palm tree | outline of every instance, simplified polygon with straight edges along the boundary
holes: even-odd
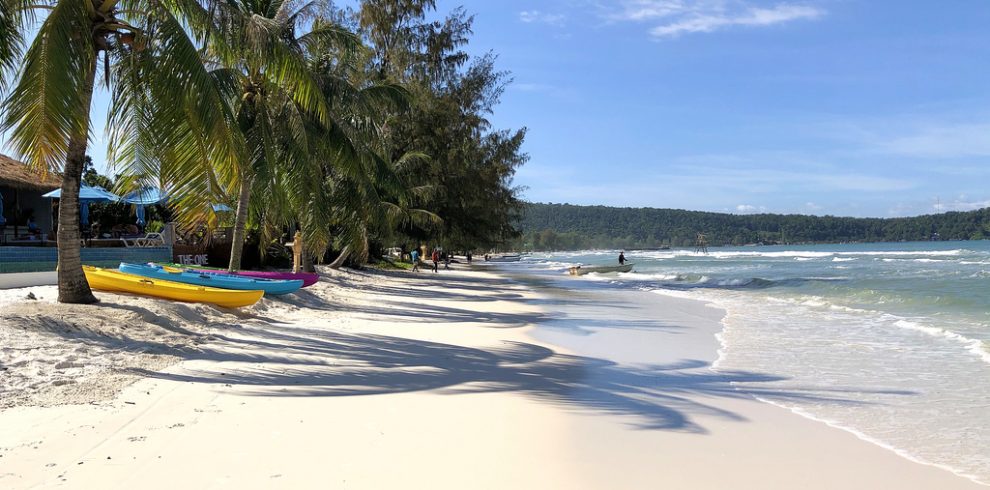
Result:
[[[392,235],[400,228],[412,226],[429,231],[438,230],[443,221],[437,214],[419,207],[437,191],[433,185],[414,185],[411,171],[423,162],[429,161],[429,157],[419,152],[407,152],[394,162],[382,158],[379,153],[387,153],[382,147],[376,152],[370,152],[356,162],[356,166],[341,166],[329,176],[328,182],[332,195],[332,221],[338,232],[337,245],[342,251],[340,257],[330,266],[337,267],[353,255],[359,263],[369,260],[369,240],[372,236],[385,237]]]
[[[209,44],[209,52],[223,68],[217,70],[219,78],[227,79],[238,90],[232,102],[237,128],[241,133],[245,148],[237,167],[238,179],[236,187],[237,203],[229,269],[235,271],[240,268],[252,193],[255,182],[261,183],[261,189],[267,190],[277,172],[276,167],[301,169],[308,164],[311,132],[309,127],[312,123],[329,127],[333,124],[328,104],[307,66],[305,52],[310,45],[331,41],[353,47],[360,42],[354,34],[331,24],[315,24],[309,32],[297,36],[297,25],[302,17],[308,14],[312,4],[294,10],[289,0],[227,0],[214,12],[214,22],[218,29]]]
[[[205,34],[207,10],[193,0],[0,0],[0,86],[6,93],[0,130],[10,131],[10,143],[16,153],[40,172],[62,171],[62,186],[57,236],[58,250],[59,302],[86,303],[96,302],[80,265],[79,197],[83,164],[89,142],[91,102],[98,75],[113,92],[110,120],[111,152],[124,162],[142,161],[146,165],[185,165],[233,154],[225,108],[186,28]],[[39,30],[25,51],[25,34],[37,26]]]
[[[371,218],[422,216],[417,210],[404,208],[398,199],[395,204],[382,201],[379,191],[385,187],[396,188],[392,195],[400,195],[405,189],[395,169],[381,157],[388,120],[398,112],[407,111],[410,94],[400,86],[387,83],[369,83],[361,71],[366,65],[368,51],[342,47],[332,39],[309,43],[306,53],[310,71],[331,109],[329,126],[312,120],[305,124],[309,137],[308,159],[286,159],[279,162],[268,176],[264,193],[256,209],[257,215],[264,216],[263,238],[267,241],[284,228],[299,225],[309,256],[322,256],[332,241],[332,230],[338,233],[338,245],[367,256],[367,228],[383,221]],[[313,22],[316,29],[325,26],[329,21],[321,18]],[[419,158],[418,154],[409,153],[405,160]]]

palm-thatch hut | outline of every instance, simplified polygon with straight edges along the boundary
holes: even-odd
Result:
[[[51,201],[42,197],[42,195],[60,186],[60,180],[57,175],[50,173],[44,175],[33,170],[25,164],[0,153],[0,205],[0,222],[0,243],[8,242],[28,233],[28,220],[32,219],[41,233],[48,233],[53,227]]]

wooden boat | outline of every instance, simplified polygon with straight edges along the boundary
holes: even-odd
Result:
[[[203,271],[216,274],[234,275],[238,276],[274,280],[302,280],[304,288],[315,284],[319,279],[319,274],[303,272],[297,273],[273,271],[239,271],[232,274],[227,270],[202,266],[186,265],[169,263],[160,265],[197,271]]]
[[[264,291],[260,290],[247,291],[222,289],[147,278],[123,273],[117,270],[107,269],[89,266],[83,266],[84,272],[91,288],[104,291],[129,293],[187,302],[208,303],[230,308],[234,308],[253,305],[263,297]]]
[[[188,284],[234,290],[262,290],[268,295],[283,295],[297,291],[303,284],[303,280],[273,280],[212,273],[205,271],[194,271],[178,268],[155,265],[121,263],[119,267],[120,272],[156,279],[166,280]]]
[[[521,256],[513,254],[504,254],[502,255],[495,256],[491,256],[486,260],[492,262],[513,262],[521,260]]]
[[[577,266],[568,268],[571,275],[582,275],[592,273],[611,273],[628,272],[632,271],[634,263],[627,263],[623,265],[613,266]]]

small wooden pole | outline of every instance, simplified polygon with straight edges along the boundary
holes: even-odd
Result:
[[[297,231],[294,236],[293,243],[291,244],[293,252],[293,273],[299,273],[301,270],[302,264],[303,240],[301,232]]]

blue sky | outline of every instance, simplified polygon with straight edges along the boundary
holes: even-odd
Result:
[[[875,216],[904,216],[950,210],[990,207],[990,4],[984,0],[924,1],[826,0],[796,2],[655,0],[574,0],[441,2],[442,12],[462,4],[476,15],[472,52],[496,51],[500,66],[515,77],[492,121],[499,128],[529,127],[525,149],[532,158],[515,179],[532,201],[679,208],[739,213],[766,212]]]
[[[844,0],[771,1],[741,0],[545,0],[437,1],[440,13],[462,5],[475,16],[474,35],[468,50],[476,54],[493,51],[499,55],[498,65],[514,77],[492,121],[496,128],[529,128],[524,149],[532,158],[517,174],[516,183],[527,188],[523,196],[530,201],[661,207],[740,213],[766,212],[888,217],[990,207],[990,4],[985,0],[922,1]],[[98,127],[91,154],[102,165],[106,144]],[[97,94],[94,116],[102,128],[107,94]]]

